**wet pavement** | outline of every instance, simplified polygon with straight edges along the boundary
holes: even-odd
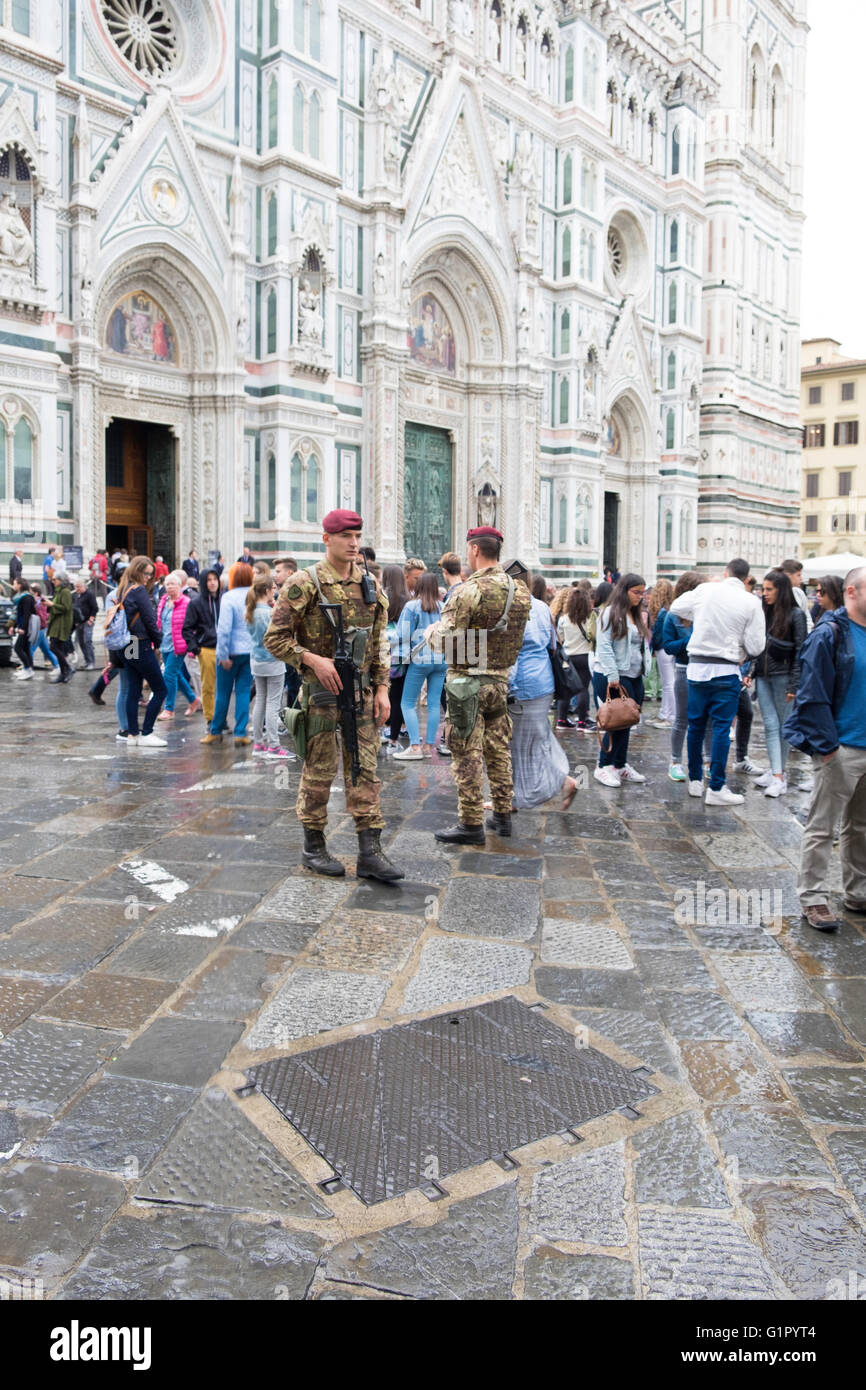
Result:
[[[793,890],[805,793],[769,801],[734,774],[730,784],[748,790],[742,808],[706,808],[667,779],[664,733],[636,733],[632,761],[650,780],[611,792],[590,781],[565,815],[552,806],[517,814],[511,840],[488,835],[486,850],[437,845],[432,830],[456,817],[449,762],[380,763],[388,850],[408,874],[399,888],[354,879],[355,833],[335,792],[328,844],[348,865],[346,880],[321,880],[299,868],[301,833],[292,810],[299,768],[253,762],[248,750],[200,747],[201,719],[177,719],[166,752],[116,745],[112,712],[89,706],[80,674],[68,687],[18,683],[0,670],[0,1212],[0,1280],[39,1281],[46,1297],[256,1299],[838,1299],[866,1289],[866,918],[850,916],[837,936],[820,936],[801,923]],[[556,1132],[516,1152],[517,1167],[478,1163],[440,1180],[447,1194],[434,1201],[419,1189],[367,1207],[350,1190],[319,1187],[333,1172],[260,1092],[237,1095],[251,1066],[508,994],[541,1009],[548,1022],[628,1068],[647,1067],[655,1094],[640,1102],[638,1118],[616,1111],[581,1126],[579,1140]],[[593,740],[565,734],[572,765],[592,766]]]

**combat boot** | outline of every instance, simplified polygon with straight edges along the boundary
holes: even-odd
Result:
[[[487,828],[502,837],[511,837],[512,833],[512,827],[511,814],[494,812],[492,816],[487,819],[486,824]]]
[[[336,877],[345,875],[345,867],[340,861],[333,858],[328,851],[323,830],[304,826],[304,849],[302,855],[302,863],[313,872],[323,875]]]
[[[435,832],[435,837],[439,842],[481,845],[485,845],[486,841],[485,831],[483,825],[471,826],[459,822],[454,826]]]
[[[356,873],[358,877],[372,878],[387,882],[399,880],[405,877],[404,873],[391,863],[382,850],[380,843],[381,829],[367,829],[358,830],[359,852],[356,867]]]

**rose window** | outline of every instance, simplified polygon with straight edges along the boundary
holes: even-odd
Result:
[[[607,236],[607,244],[609,264],[612,274],[616,279],[620,279],[625,268],[625,251],[623,242],[616,228],[610,226]]]
[[[178,43],[174,22],[159,0],[102,0],[101,8],[108,32],[122,57],[142,74],[151,77],[171,72],[178,58]]]

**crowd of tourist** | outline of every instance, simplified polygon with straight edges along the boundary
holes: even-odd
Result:
[[[744,559],[733,559],[718,581],[695,570],[648,585],[640,574],[613,572],[595,587],[585,578],[557,588],[515,560],[505,571],[530,591],[530,613],[509,683],[515,811],[538,806],[558,796],[567,809],[579,786],[569,761],[569,735],[593,738],[593,777],[605,789],[646,782],[647,775],[629,761],[631,732],[642,723],[664,732],[669,740],[668,778],[711,806],[740,806],[745,796],[726,783],[732,730],[735,740],[733,768],[771,799],[787,794],[790,776],[799,775],[799,790],[814,791],[804,842],[800,889],[806,920],[822,931],[837,926],[827,903],[826,876],[834,832],[840,826],[846,904],[866,911],[866,598],[866,565],[843,576],[824,575],[807,599],[799,561],[787,560],[758,579]],[[173,721],[182,696],[185,719],[204,714],[204,745],[222,743],[233,700],[235,748],[252,745],[252,756],[281,762],[294,756],[281,746],[279,710],[297,694],[298,675],[271,656],[263,641],[277,593],[299,566],[292,556],[258,562],[247,547],[227,571],[222,558],[203,568],[193,548],[176,571],[162,559],[99,550],[80,574],[70,577],[62,547],[52,545],[45,556],[42,584],[24,578],[21,550],[10,561],[17,680],[32,681],[39,656],[52,682],[70,683],[75,669],[95,670],[94,630],[102,603],[106,662],[87,692],[98,706],[116,678],[117,741],[165,750],[169,745],[155,727]],[[444,554],[434,570],[417,558],[381,567],[369,546],[362,554],[388,600],[391,717],[381,733],[385,751],[401,762],[451,756],[445,738],[445,656],[425,642],[425,634],[469,575],[456,552]],[[748,753],[756,703],[760,713],[769,766],[763,769]],[[660,707],[649,720],[644,709],[654,688]]]

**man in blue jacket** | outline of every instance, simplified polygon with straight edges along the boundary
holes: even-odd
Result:
[[[843,584],[844,606],[827,615],[813,630],[801,647],[801,681],[792,711],[783,725],[783,735],[791,744],[812,756],[815,775],[814,792],[803,837],[798,892],[806,921],[817,930],[832,931],[840,927],[827,902],[826,880],[832,851],[834,827],[841,820],[840,849],[845,910],[866,914],[866,564],[849,572]]]

